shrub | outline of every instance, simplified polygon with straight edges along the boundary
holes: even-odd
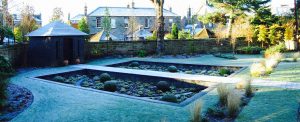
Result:
[[[133,62],[129,64],[129,67],[138,67],[139,65],[139,63],[137,62]]]
[[[168,70],[168,71],[173,73],[178,71],[176,66],[172,66],[174,65],[170,66],[169,66],[167,70]]]
[[[104,84],[104,90],[106,91],[115,92],[117,89],[117,81],[112,80],[110,81],[106,81]]]
[[[201,110],[202,104],[200,101],[197,101],[195,104],[194,102],[193,109],[191,109],[192,118],[191,118],[190,122],[201,122],[202,120]]]
[[[267,71],[266,70],[265,64],[261,62],[262,63],[255,63],[251,65],[250,70],[251,76],[255,77],[259,77],[265,75],[266,75]]]
[[[144,50],[139,50],[138,53],[138,57],[146,57],[146,51]]]
[[[252,86],[251,84],[252,80],[250,79],[246,79],[245,90],[245,96],[247,97],[251,97],[253,95]]]
[[[222,83],[218,85],[217,90],[219,97],[219,101],[222,106],[225,106],[227,103],[227,99],[229,91],[228,87],[226,87],[228,86]]]
[[[265,52],[264,55],[267,59],[268,58],[276,53],[280,53],[285,51],[286,49],[284,44],[282,43],[279,44],[274,46],[269,47]]]
[[[234,117],[236,116],[238,111],[239,111],[241,102],[241,97],[237,94],[233,92],[235,91],[231,91],[228,95],[227,100],[227,105],[228,113],[230,117]]]
[[[9,61],[2,56],[0,56],[0,72],[2,73],[6,73],[8,75],[13,75],[14,71],[14,70]]]
[[[4,57],[0,56],[0,111],[2,107],[3,108],[6,104],[7,95],[6,90],[8,86],[9,82],[8,78],[13,75],[14,71],[11,65],[8,60],[7,61]]]
[[[263,49],[261,47],[255,46],[249,46],[245,47],[242,47],[238,49],[237,50],[238,53],[245,54],[259,54]]]
[[[293,54],[293,58],[292,56],[294,62],[297,62],[298,58],[300,58],[300,52],[297,52]]]
[[[65,82],[66,80],[67,79],[61,76],[56,76],[52,79],[55,81],[60,82]]]
[[[100,81],[103,82],[111,80],[111,76],[107,73],[102,73],[100,76]]]
[[[171,34],[169,33],[167,34],[166,34],[164,38],[168,40],[172,40],[176,38]]]
[[[154,40],[152,41],[157,40],[157,32],[158,31],[154,30],[152,36],[145,37],[147,38],[145,39],[151,41]]]
[[[168,82],[164,81],[159,81],[156,85],[157,89],[163,91],[163,92],[168,91],[170,90],[170,86]]]
[[[219,74],[222,76],[231,74],[230,73],[230,70],[223,68],[219,70]]]
[[[192,37],[190,33],[191,32],[186,32],[183,30],[181,31],[179,31],[178,35],[178,39],[182,40],[187,39],[192,39]]]
[[[171,94],[166,94],[168,95],[164,95],[161,100],[164,101],[176,103],[177,101],[177,97],[175,95]]]
[[[269,59],[274,59],[278,61],[278,62],[282,62],[281,61],[284,57],[285,56],[281,53],[278,52],[274,54],[269,56]]]
[[[7,76],[4,74],[0,74],[0,111],[2,107],[3,108],[6,104],[6,101],[7,97],[6,90],[9,83],[7,79]]]

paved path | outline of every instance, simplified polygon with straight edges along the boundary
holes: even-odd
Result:
[[[260,79],[254,79],[252,83],[253,85],[260,86],[276,87],[280,88],[293,89],[300,89],[300,83],[291,82],[279,81],[264,80]]]
[[[207,82],[218,83],[236,83],[242,80],[241,78],[229,77],[208,76],[206,75],[200,75],[182,74],[181,72],[179,76],[178,73],[161,72],[155,71],[140,70],[130,69],[121,68],[109,67],[102,66],[88,65],[83,64],[81,65],[77,65],[73,66],[73,67],[85,69],[92,69],[106,71],[117,72],[133,74],[144,75],[162,77],[171,78],[182,79],[191,80],[195,80]],[[252,83],[253,85],[260,86],[264,86],[275,87],[291,89],[300,89],[300,83],[289,82],[279,81],[275,81],[258,79],[254,79]]]

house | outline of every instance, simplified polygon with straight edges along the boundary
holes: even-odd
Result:
[[[141,26],[145,31],[152,32],[154,31],[156,22],[156,12],[154,8],[138,8],[134,6],[134,1],[131,6],[123,7],[99,7],[87,15],[88,25],[89,23],[90,34],[97,34],[97,33],[102,31],[103,30],[101,26],[102,20],[105,15],[105,9],[107,8],[109,12],[111,19],[111,35],[113,35],[120,40],[124,41],[130,39],[132,39],[132,37],[128,38],[133,33],[139,30]],[[180,23],[180,16],[176,14],[171,11],[164,9],[165,24],[165,28],[166,32],[171,30],[172,23]],[[130,27],[128,27],[134,23],[139,25],[134,28]],[[71,21],[75,21],[76,18],[72,18]],[[140,38],[138,37],[133,37],[136,38]],[[130,21],[133,20],[134,18],[134,21]]]
[[[84,17],[86,16],[83,14],[79,14],[69,20],[72,26],[73,27],[78,29],[78,24],[80,20]]]
[[[203,24],[204,23],[200,21],[199,22],[197,17],[199,16],[203,16],[207,14],[216,12],[217,11],[214,7],[209,4],[207,0],[204,0],[202,4],[196,11],[192,12],[192,9],[189,7],[187,11],[187,15],[182,19],[182,24],[184,28],[184,29],[187,33],[188,31],[191,32],[192,35],[194,35],[201,31],[203,28],[207,28],[211,30],[216,27],[215,26],[213,23]]]
[[[215,36],[214,32],[213,32],[206,28],[203,28],[203,29],[194,35],[194,39],[202,39],[211,38],[215,38]]]
[[[12,15],[13,17],[13,25],[16,26],[20,25],[22,18],[22,16],[18,14],[14,14]],[[33,17],[36,22],[36,23],[38,26],[42,26],[42,15],[40,14],[36,14],[34,15],[33,16]]]
[[[82,63],[84,60],[84,39],[87,34],[76,29],[66,24],[59,21],[55,21],[44,26],[32,32],[25,36],[28,36],[30,41],[29,43],[28,56],[29,62],[31,66],[57,66],[62,65],[64,61],[69,60],[70,64],[75,63],[76,60],[80,60]]]

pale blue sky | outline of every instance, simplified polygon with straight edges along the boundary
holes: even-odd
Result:
[[[11,4],[9,5],[10,11],[10,12],[17,13],[20,11],[20,7],[27,4],[33,6],[35,9],[36,13],[42,13],[43,25],[48,23],[50,17],[52,13],[53,8],[57,7],[61,7],[63,10],[64,14],[64,18],[67,19],[68,12],[69,13],[70,13],[72,17],[78,14],[83,14],[84,9],[83,9],[85,4],[87,4],[88,8],[88,13],[100,6],[108,6],[125,7],[128,3],[132,4],[131,3],[132,0],[8,0]],[[189,6],[191,7],[193,11],[197,11],[205,0],[165,0],[165,4],[163,8],[168,9],[172,6],[173,11],[181,16],[185,16],[187,12],[187,10]],[[284,10],[280,9],[282,4],[285,4],[291,7],[292,7],[293,3],[293,0],[273,0],[271,4],[274,12],[277,11],[282,11]],[[134,0],[136,8],[137,7],[153,7],[153,6],[150,1],[151,0]]]

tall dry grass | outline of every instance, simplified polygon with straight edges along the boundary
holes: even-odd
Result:
[[[294,62],[297,62],[298,60],[299,57],[300,59],[300,52],[297,52],[293,54],[292,58]]]
[[[259,77],[267,74],[267,72],[266,67],[264,62],[259,62],[261,63],[253,63],[250,68],[250,72],[252,77]]]
[[[202,102],[198,101],[195,103],[194,102],[193,108],[191,110],[191,116],[192,114],[190,122],[201,122],[202,120],[201,110],[202,106]]]
[[[228,95],[227,99],[227,103],[228,115],[231,117],[235,117],[239,111],[240,109],[241,99],[240,95],[239,95],[232,90]]]
[[[245,88],[245,96],[248,97],[252,96],[253,94],[252,84],[250,83],[252,83],[252,79],[246,79]]]
[[[226,106],[227,102],[227,98],[229,93],[229,89],[228,86],[222,83],[218,85],[217,90],[219,97],[219,101],[222,106]]]

